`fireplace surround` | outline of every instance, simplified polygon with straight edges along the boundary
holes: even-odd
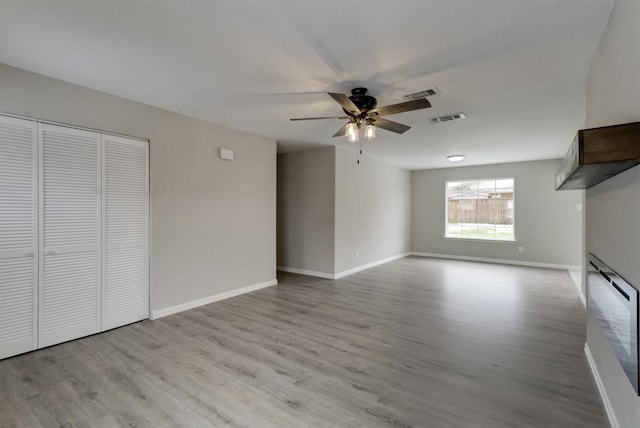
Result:
[[[637,395],[639,390],[638,333],[638,290],[617,274],[603,262],[593,254],[589,253],[589,258],[587,284],[587,309],[593,315],[635,391]]]

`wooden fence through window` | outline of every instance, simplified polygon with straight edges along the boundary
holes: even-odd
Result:
[[[492,224],[513,224],[513,209],[508,207],[512,205],[512,201],[507,199],[460,199],[458,200],[448,200],[448,223],[469,223]]]

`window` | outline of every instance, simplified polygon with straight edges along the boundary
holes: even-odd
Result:
[[[497,240],[515,240],[514,229],[514,178],[503,178],[501,179],[489,179],[450,181],[446,181],[446,226],[445,237],[453,238]]]

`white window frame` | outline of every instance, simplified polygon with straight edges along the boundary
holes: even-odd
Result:
[[[516,191],[515,193],[516,182],[515,177],[492,177],[488,178],[473,178],[467,179],[465,178],[446,180],[444,184],[444,203],[445,207],[444,214],[444,223],[443,238],[447,240],[480,242],[499,243],[512,243],[517,242],[516,235],[516,217],[515,213],[516,199]],[[480,238],[447,236],[448,216],[448,184],[452,182],[471,182],[488,181],[491,180],[513,180],[513,239],[490,239]]]

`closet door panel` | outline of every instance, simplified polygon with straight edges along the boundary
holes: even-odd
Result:
[[[37,348],[37,201],[37,132],[36,123],[31,121],[0,116],[0,359],[32,350]]]
[[[101,248],[100,241],[101,219],[99,190],[100,178],[100,134],[69,128],[50,125],[40,125],[40,160],[42,165],[40,203],[40,239],[39,346],[42,347],[91,334],[100,331],[101,315],[101,295],[100,291],[101,269]]]
[[[102,136],[103,161],[103,216],[104,220],[103,237],[103,312],[102,329],[106,330],[148,318],[149,314],[149,209],[148,142],[107,135]]]

